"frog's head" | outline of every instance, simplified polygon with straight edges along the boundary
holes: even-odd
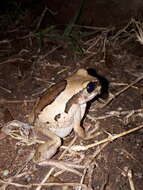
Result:
[[[94,98],[96,96],[100,94],[101,89],[101,85],[98,79],[95,77],[88,74],[87,70],[83,69],[80,69],[70,77],[69,76],[68,81],[67,79],[69,85],[70,91],[72,91],[74,95],[72,98],[73,99],[74,99],[75,103],[83,104]]]

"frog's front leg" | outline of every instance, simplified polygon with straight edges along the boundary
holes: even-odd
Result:
[[[81,121],[83,117],[85,112],[86,104],[83,104],[82,107],[82,109],[80,105],[76,105],[75,103],[74,108],[73,110],[77,110],[76,111],[74,114],[74,130],[77,135],[82,138],[85,138],[85,132],[83,128],[81,126]]]
[[[61,138],[57,136],[50,131],[45,127],[43,128],[38,128],[38,135],[39,137],[40,132],[43,137],[44,135],[44,139],[45,143],[41,144],[39,144],[36,150],[33,160],[35,162],[38,164],[43,163],[41,162],[49,159],[57,152],[57,150],[61,145]]]

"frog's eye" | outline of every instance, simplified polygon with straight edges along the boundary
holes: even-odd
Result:
[[[86,87],[88,93],[91,93],[95,90],[96,86],[95,82],[89,82]]]

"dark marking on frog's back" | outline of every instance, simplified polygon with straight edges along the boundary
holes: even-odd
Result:
[[[83,91],[81,91],[71,97],[66,104],[65,111],[65,113],[69,113],[68,112],[73,104],[78,104],[78,100],[80,96],[80,93]]]
[[[59,118],[60,120],[61,114],[57,114],[54,118],[55,121],[58,121]]]
[[[51,104],[62,91],[64,91],[64,89],[65,89],[67,85],[67,81],[65,80],[62,81],[52,86],[48,89],[44,93],[41,97],[37,105],[35,110],[35,114],[37,115],[47,106]]]

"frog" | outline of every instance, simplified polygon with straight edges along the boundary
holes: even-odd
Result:
[[[75,134],[80,138],[84,139],[86,135],[81,123],[85,114],[86,109],[88,101],[92,100],[96,96],[100,95],[101,91],[101,85],[99,79],[89,74],[87,70],[82,67],[75,72],[71,75],[47,89],[40,97],[36,103],[31,113],[29,114],[28,121],[30,127],[26,126],[28,137],[31,133],[33,138],[25,138],[24,141],[29,140],[30,143],[34,138],[34,142],[38,142],[33,159],[36,163],[40,164],[46,160],[48,160],[54,156],[60,147],[62,143],[62,139],[68,136],[74,129]],[[33,132],[28,132],[32,130]]]

